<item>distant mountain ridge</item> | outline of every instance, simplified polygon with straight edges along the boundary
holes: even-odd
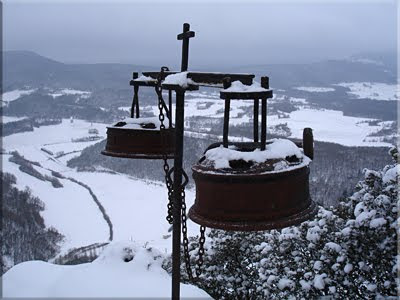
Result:
[[[21,88],[23,86],[62,88],[68,87],[85,90],[105,87],[112,88],[127,88],[133,71],[139,71],[151,68],[150,67],[141,65],[134,65],[111,63],[89,64],[67,64],[50,59],[31,51],[5,51],[3,54],[3,91]]]
[[[30,86],[43,87],[47,86],[52,88],[69,87],[85,89],[102,88],[127,88],[133,71],[156,70],[161,66],[153,66],[113,63],[83,64],[66,64],[40,55],[31,51],[4,51],[3,56],[4,84],[3,89],[5,91],[26,85]],[[340,82],[362,81],[392,83],[397,83],[396,64],[392,57],[388,58],[376,55],[368,56],[364,54],[356,56],[346,60],[329,60],[306,64],[266,64],[243,66],[223,66],[220,71],[239,72],[249,72],[261,76],[269,76],[274,87],[285,88],[301,85],[317,85],[322,86]],[[367,63],[368,61],[372,62],[378,60],[383,64]]]

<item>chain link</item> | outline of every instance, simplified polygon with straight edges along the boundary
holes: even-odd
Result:
[[[181,185],[180,190],[182,203],[181,210],[181,217],[183,241],[184,255],[186,270],[190,281],[194,281],[189,252],[189,241],[187,235],[187,222],[185,194],[185,187],[189,180],[186,172],[182,169],[182,173],[185,179],[184,183]],[[167,67],[162,67],[157,79],[157,83],[155,89],[159,100],[158,104],[159,112],[160,130],[162,142],[162,146],[166,149],[166,142],[165,127],[164,123],[165,117],[163,112],[164,104],[165,103],[162,96],[162,87],[161,83],[165,76],[165,71],[169,71]],[[171,174],[172,174],[175,168],[170,168],[167,159],[167,151],[165,150],[163,157],[164,164],[163,167],[165,175],[165,180],[168,191],[168,205],[167,203],[168,213],[166,218],[169,224],[173,224],[173,182]],[[197,266],[195,270],[197,278],[195,279],[197,280],[201,274],[201,268],[203,264],[203,257],[205,252],[204,248],[205,240],[205,227],[200,225],[200,234]]]
[[[199,256],[196,268],[196,274],[198,278],[201,274],[202,268],[201,270],[203,263],[204,263],[203,258],[205,252],[204,248],[205,240],[205,227],[201,225],[200,228],[199,248],[198,255]]]
[[[205,240],[205,227],[200,225],[200,234],[199,243],[198,258],[196,267],[195,267],[196,276],[198,277],[194,278],[191,266],[189,248],[189,241],[187,235],[187,219],[186,210],[185,191],[185,187],[188,182],[188,177],[185,171],[183,170],[183,176],[185,177],[185,181],[181,189],[181,194],[182,204],[181,209],[182,231],[183,239],[184,257],[186,269],[188,276],[190,281],[198,280],[198,279],[201,274],[201,270],[203,263],[203,257],[205,252],[204,248]]]
[[[169,224],[173,224],[173,186],[171,176],[170,177],[171,171],[168,162],[166,142],[167,135],[166,135],[164,122],[165,118],[163,111],[163,105],[164,101],[162,95],[162,87],[161,83],[165,76],[164,72],[170,70],[166,67],[162,67],[160,72],[157,78],[157,83],[155,87],[156,92],[158,96],[159,119],[160,123],[160,132],[162,145],[165,150],[163,154],[163,167],[165,175],[165,180],[168,192],[167,216],[166,218]]]

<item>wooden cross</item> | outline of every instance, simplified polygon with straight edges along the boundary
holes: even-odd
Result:
[[[184,22],[183,27],[183,33],[179,34],[178,33],[177,39],[179,40],[183,40],[182,47],[182,55],[181,70],[182,72],[187,71],[188,67],[189,44],[189,39],[195,36],[195,32],[194,31],[190,31],[190,24]]]

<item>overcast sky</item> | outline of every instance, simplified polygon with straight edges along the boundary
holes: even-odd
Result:
[[[224,64],[237,65],[304,62],[346,57],[359,52],[379,51],[395,51],[397,40],[397,1],[391,1],[271,1],[208,1],[198,2],[193,0],[180,2],[164,1],[151,2],[123,1],[30,1],[6,0],[3,4],[4,50],[31,50],[48,57],[65,62],[116,62],[158,66],[162,64],[176,67],[180,65],[181,42],[176,40],[176,35],[181,32],[183,22],[189,22],[197,37],[190,40],[190,66],[208,66]]]

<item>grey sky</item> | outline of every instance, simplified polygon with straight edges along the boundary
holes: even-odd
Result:
[[[182,23],[189,22],[196,33],[196,37],[190,41],[190,66],[227,64],[234,65],[263,64],[289,62],[317,61],[321,59],[346,57],[358,52],[381,51],[394,51],[396,47],[397,1],[357,1],[349,3],[345,1],[272,1],[242,2],[238,1],[202,2],[190,1],[180,2],[160,1],[156,2],[118,1],[100,2],[88,1],[55,1],[51,2],[31,1],[7,1],[3,2],[4,50],[32,50],[42,55],[66,62],[121,62],[125,63],[178,66],[180,62],[181,43],[176,40],[176,35],[182,31]]]

